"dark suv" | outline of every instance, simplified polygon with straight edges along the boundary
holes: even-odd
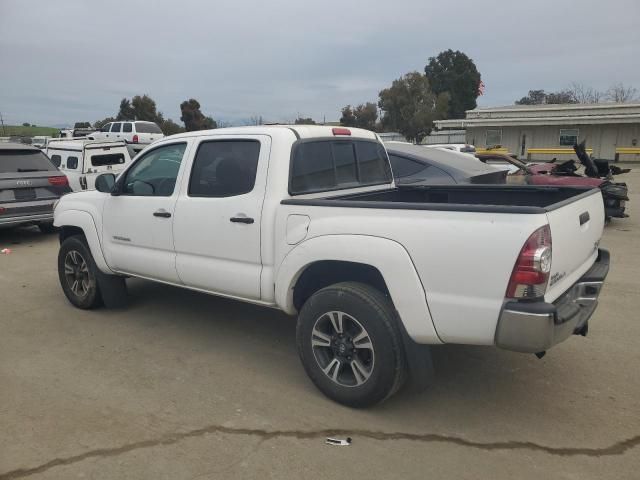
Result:
[[[53,210],[54,204],[63,194],[71,192],[67,177],[56,168],[42,151],[37,148],[28,145],[12,143],[0,143],[0,227],[23,225],[38,225],[41,231],[45,233],[53,231]]]

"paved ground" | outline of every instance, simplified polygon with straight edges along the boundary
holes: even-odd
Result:
[[[55,266],[57,239],[30,229],[0,233],[0,248],[11,247],[14,253],[0,256],[0,480],[19,478],[58,479],[81,478],[101,479],[316,478],[491,478],[640,479],[640,253],[640,194],[631,195],[632,217],[607,226],[603,244],[612,251],[613,266],[588,338],[573,337],[542,359],[488,348],[440,347],[434,351],[438,379],[432,389],[419,395],[402,392],[380,407],[364,411],[349,410],[324,399],[306,378],[294,348],[294,321],[278,312],[142,281],[130,281],[131,304],[126,310],[83,312],[68,305],[58,285]],[[354,437],[352,447],[323,445],[328,432]],[[626,176],[634,192],[640,192],[640,171]]]

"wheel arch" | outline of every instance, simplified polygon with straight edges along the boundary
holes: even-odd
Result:
[[[92,217],[89,213],[76,210],[66,210],[55,216],[54,225],[60,229],[60,241],[61,243],[67,238],[74,235],[84,235],[97,267],[104,273],[113,273],[110,269],[105,260],[100,241],[98,230]]]
[[[276,275],[276,302],[287,314],[296,314],[303,303],[316,291],[331,284],[346,281],[357,281],[374,286],[389,296],[401,319],[403,325],[410,337],[417,343],[437,344],[441,342],[437,335],[428,307],[424,289],[410,256],[400,243],[385,238],[363,235],[327,235],[309,239],[296,246],[283,260]]]

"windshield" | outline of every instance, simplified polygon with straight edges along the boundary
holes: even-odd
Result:
[[[56,171],[55,167],[49,160],[44,153],[38,151],[28,150],[0,150],[0,173],[14,173],[25,172],[48,171]]]
[[[162,130],[154,123],[137,123],[135,124],[136,132],[141,133],[153,133],[162,134]]]

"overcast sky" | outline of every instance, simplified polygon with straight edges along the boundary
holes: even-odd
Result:
[[[377,100],[377,93],[399,76],[413,70],[422,71],[428,58],[447,48],[462,50],[475,61],[487,90],[479,100],[481,106],[507,105],[534,88],[557,90],[577,81],[603,90],[616,81],[640,87],[640,0],[600,0],[458,1],[396,0],[390,1],[216,0],[112,0],[99,2],[86,0],[0,0],[0,111],[9,124],[29,122],[43,126],[101,119],[115,114],[121,98],[148,93],[166,117],[179,121],[179,103],[192,96],[200,101],[204,113],[219,119],[238,122],[256,114],[273,121],[294,120],[298,114],[328,121],[339,119],[341,106]]]

